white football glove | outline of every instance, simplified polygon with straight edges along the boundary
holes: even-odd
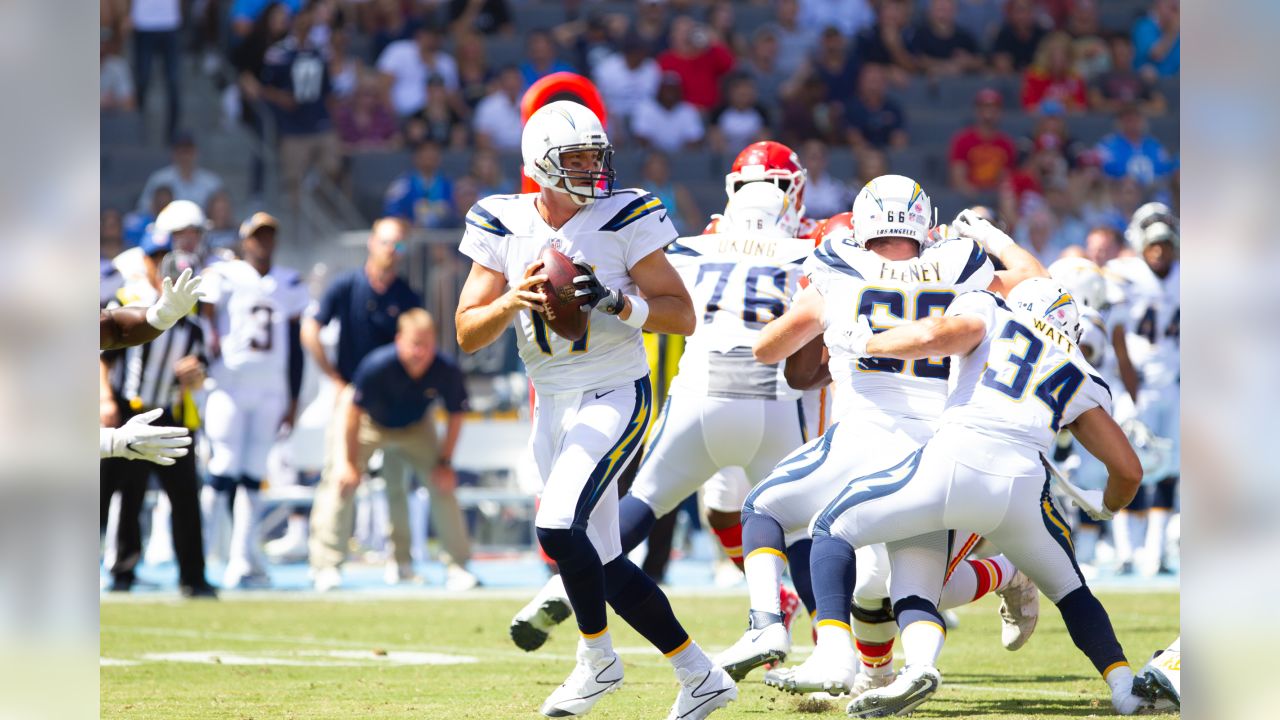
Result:
[[[874,334],[866,315],[860,315],[857,322],[851,327],[839,331],[829,328],[824,332],[824,342],[828,348],[833,349],[838,348],[847,352],[858,358],[868,357],[867,344]]]
[[[1053,464],[1048,464],[1049,469],[1056,480],[1059,488],[1070,498],[1072,502],[1093,519],[1097,521],[1104,521],[1111,520],[1116,514],[1104,504],[1104,491],[1095,489],[1087,490],[1079,487],[1069,481]]]
[[[162,409],[157,408],[146,413],[136,415],[119,428],[100,428],[100,456],[149,461],[161,465],[174,465],[176,458],[185,456],[192,441],[188,429],[184,427],[159,427],[150,425],[162,414]]]
[[[146,315],[149,324],[162,331],[167,330],[192,311],[197,301],[205,297],[199,290],[201,277],[193,274],[191,268],[186,268],[175,281],[167,277],[163,281],[161,295],[158,301],[148,308]]]
[[[1007,234],[976,213],[966,208],[958,214],[951,227],[962,237],[972,240],[983,246],[987,253],[997,257],[1002,252],[1014,243],[1013,239]]]

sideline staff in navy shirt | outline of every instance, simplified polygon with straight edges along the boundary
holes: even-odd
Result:
[[[315,316],[305,320],[302,329],[302,341],[315,360],[320,370],[342,388],[352,380],[359,364],[372,350],[392,342],[396,335],[398,318],[405,310],[422,307],[422,300],[397,273],[408,226],[401,219],[383,218],[374,223],[368,242],[368,258],[364,267],[338,276],[325,291]],[[330,363],[319,337],[320,329],[335,318],[339,319],[341,328],[338,339],[336,363]]]
[[[470,558],[469,541],[455,492],[456,481],[451,460],[461,431],[467,399],[461,372],[452,360],[437,354],[434,320],[424,309],[411,309],[400,316],[394,343],[371,351],[360,363],[350,384],[340,395],[327,442],[325,466],[312,509],[312,531],[309,556],[318,590],[338,586],[352,527],[355,492],[361,482],[371,455],[380,448],[388,459],[397,458],[416,469],[431,495],[431,520],[449,556],[445,587],[451,590],[466,590],[479,582],[464,566]],[[408,487],[404,473],[384,474],[390,521],[391,548],[394,559],[386,574],[390,581],[411,579],[413,574],[407,500]],[[430,405],[440,398],[449,414],[445,438],[439,443]]]

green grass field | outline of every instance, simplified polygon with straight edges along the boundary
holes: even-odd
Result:
[[[541,701],[571,670],[575,636],[570,622],[538,653],[527,654],[514,647],[507,636],[508,618],[524,602],[509,593],[472,599],[358,600],[341,603],[315,599],[205,602],[104,602],[101,609],[101,710],[103,718],[307,718],[535,718]],[[1071,643],[1055,609],[1047,603],[1036,636],[1017,654],[1000,648],[996,599],[988,598],[960,610],[961,626],[950,633],[940,664],[945,683],[936,697],[920,708],[915,717],[990,718],[1046,718],[1112,715],[1104,683]],[[622,622],[611,626],[627,667],[625,687],[598,704],[592,718],[664,718],[677,689],[670,666]],[[1177,593],[1100,593],[1136,672],[1154,650],[1165,647],[1179,632]],[[703,647],[716,652],[737,638],[743,626],[745,598],[724,595],[674,598],[676,611]],[[713,718],[813,718],[815,713],[843,717],[844,702],[813,708],[763,685],[759,670],[740,684],[740,699]],[[395,664],[420,660],[423,652],[475,658],[468,664]],[[797,621],[797,658],[810,650],[807,623]],[[174,661],[170,653],[191,653],[204,662]]]

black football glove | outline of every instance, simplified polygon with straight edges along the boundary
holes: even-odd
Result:
[[[597,308],[610,315],[617,315],[625,308],[625,300],[621,290],[611,290],[603,285],[590,267],[582,263],[573,263],[582,274],[575,277],[572,282],[576,288],[575,298],[586,298],[580,308],[584,312],[588,312],[593,308]]]

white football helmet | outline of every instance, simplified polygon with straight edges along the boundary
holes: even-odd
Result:
[[[1071,294],[1058,282],[1049,278],[1036,277],[1022,281],[1011,290],[1007,297],[1008,304],[1017,312],[1025,313],[1037,319],[1042,319],[1068,336],[1077,345],[1083,330],[1080,320],[1079,308]]]
[[[1125,232],[1126,241],[1139,254],[1149,245],[1159,242],[1171,242],[1176,250],[1180,245],[1180,222],[1167,205],[1159,202],[1150,202],[1141,206],[1135,211]]]
[[[1048,269],[1050,277],[1062,284],[1085,306],[1097,310],[1106,306],[1107,286],[1100,268],[1093,262],[1085,258],[1077,257],[1064,257],[1051,264]]]
[[[933,223],[933,211],[930,199],[918,183],[912,179],[901,175],[885,175],[873,179],[864,186],[855,199],[852,208],[854,224],[854,242],[857,246],[865,248],[867,242],[876,238],[892,236],[906,237],[915,240],[922,248],[926,245],[930,228]]]
[[[773,183],[759,182],[750,182],[736,191],[729,201],[717,227],[718,232],[740,232],[782,238],[793,238],[798,235],[800,219],[790,196]]]
[[[205,214],[198,204],[188,200],[175,200],[166,205],[157,216],[154,222],[155,230],[169,234],[189,228],[206,229],[207,223]]]
[[[521,146],[524,173],[540,185],[568,195],[577,205],[585,205],[612,194],[615,174],[612,165],[613,149],[599,119],[590,109],[574,101],[562,100],[550,103],[538,109],[528,120],[523,130]],[[595,170],[566,170],[561,163],[562,154],[592,149],[600,153],[600,162]]]

